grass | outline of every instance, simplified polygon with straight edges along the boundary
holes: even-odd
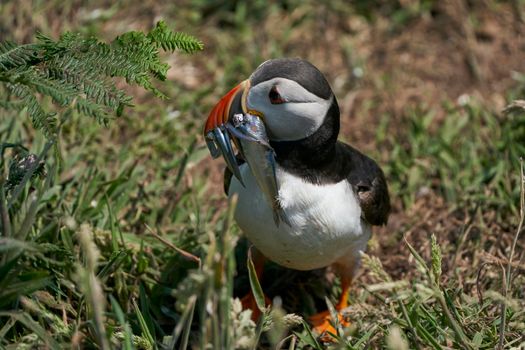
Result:
[[[160,89],[172,99],[160,102],[140,91],[132,90],[135,106],[105,128],[75,113],[62,130],[55,154],[44,136],[30,128],[26,112],[0,114],[0,139],[2,143],[0,209],[3,225],[0,248],[0,348],[119,348],[132,349],[177,348],[252,349],[257,348],[324,349],[302,318],[334,302],[340,290],[325,272],[300,273],[269,265],[261,286],[274,300],[274,306],[255,324],[236,298],[258,283],[250,276],[244,239],[232,220],[232,205],[224,199],[218,161],[212,163],[200,136],[201,124],[215,99],[245,77],[265,58],[284,55],[307,57],[326,72],[342,106],[343,138],[372,154],[386,171],[395,210],[388,227],[377,229],[364,258],[362,272],[351,291],[350,328],[336,335],[338,342],[330,348],[459,349],[519,348],[525,341],[523,241],[518,228],[520,217],[520,157],[525,154],[525,120],[521,111],[506,115],[489,100],[475,93],[458,101],[452,96],[442,95],[436,100],[422,94],[421,101],[396,107],[394,101],[403,98],[404,83],[396,80],[397,66],[386,72],[366,50],[382,50],[384,46],[370,47],[360,39],[370,27],[393,42],[425,21],[439,21],[433,1],[419,1],[407,7],[396,2],[356,2],[354,6],[338,0],[325,4],[296,2],[191,2],[176,8],[149,0],[105,8],[102,2],[83,7],[66,1],[61,14],[53,14],[58,2],[33,2],[32,6],[10,2],[0,5],[0,29],[17,39],[29,41],[37,27],[49,34],[58,27],[111,38],[128,29],[148,29],[161,12],[175,28],[195,35],[205,42],[205,53],[189,57],[170,56],[174,70]],[[25,153],[25,147],[45,163],[44,171],[33,161],[36,176],[27,175],[23,185],[6,191],[10,164]],[[499,90],[488,91],[507,102],[524,97],[524,77],[516,72],[513,81]],[[515,5],[494,1],[490,14],[493,21]],[[351,107],[350,88],[362,94]],[[482,18],[483,8],[473,8],[471,16]],[[25,32],[14,18],[27,20]],[[495,85],[501,81],[483,72]],[[333,50],[331,57],[325,55],[327,47]],[[515,259],[509,262],[511,246]],[[377,128],[363,128],[368,122]]]

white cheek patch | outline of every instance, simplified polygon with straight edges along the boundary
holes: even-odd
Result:
[[[311,93],[296,82],[292,80],[281,78],[275,78],[270,80],[263,82],[251,88],[247,100],[248,108],[256,110],[264,114],[265,121],[270,138],[276,141],[289,141],[303,139],[313,134],[321,125],[332,103],[332,98],[326,100]],[[286,102],[281,104],[271,104],[268,96],[269,92],[274,85],[279,93]]]

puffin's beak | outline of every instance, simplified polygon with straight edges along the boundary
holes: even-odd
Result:
[[[217,158],[222,155],[224,158],[229,169],[240,182],[243,183],[241,176],[232,146],[230,137],[225,125],[234,113],[247,113],[246,101],[247,93],[250,85],[249,80],[245,80],[231,90],[223,97],[219,101],[212,110],[209,115],[205,124],[203,132],[208,147],[213,158]]]
[[[229,120],[232,104],[235,99],[240,97],[240,104],[241,110],[236,112],[242,113],[241,112],[245,113],[247,111],[246,104],[246,96],[249,89],[249,80],[245,80],[239,84],[231,90],[223,97],[219,101],[212,110],[209,115],[205,124],[204,131],[204,136],[206,136],[214,129],[222,126]]]

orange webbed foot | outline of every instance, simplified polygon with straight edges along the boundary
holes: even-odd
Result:
[[[342,326],[342,328],[346,328],[350,326],[350,321],[339,311],[341,310],[336,310],[337,314],[337,321],[332,319],[330,312],[327,310],[316,314],[309,317],[309,321],[313,328],[314,332],[320,336],[320,340],[324,342],[333,342],[333,335],[339,334],[334,326],[338,324]]]
[[[334,342],[334,337],[332,336],[339,334],[334,326],[340,325],[343,329],[350,326],[350,321],[341,311],[345,309],[348,305],[348,290],[349,292],[351,278],[343,277],[342,280],[342,292],[339,301],[335,307],[335,309],[337,316],[337,320],[332,320],[331,314],[328,310],[318,313],[309,317],[309,321],[313,328],[314,332],[320,335],[320,340],[324,342]]]

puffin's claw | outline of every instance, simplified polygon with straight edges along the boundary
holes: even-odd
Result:
[[[225,130],[223,126],[220,126],[215,128],[207,134],[206,141],[211,154],[214,159],[222,155],[226,163],[228,168],[232,173],[238,180],[244,186],[243,180],[240,171],[233,149],[230,138],[227,131]]]

